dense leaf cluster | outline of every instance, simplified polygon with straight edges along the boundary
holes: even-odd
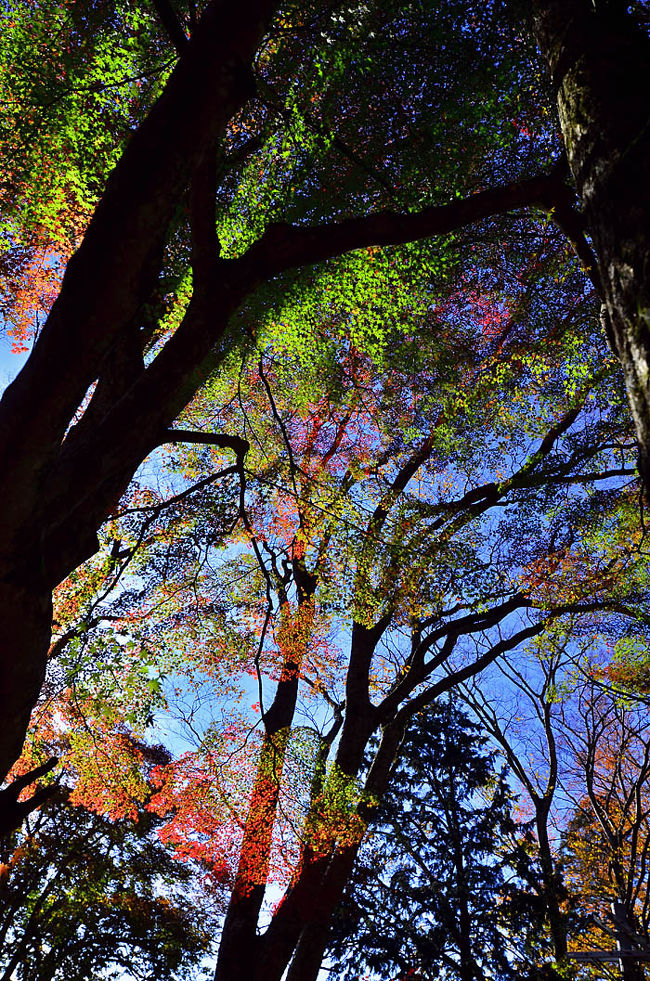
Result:
[[[68,803],[64,796],[49,803],[11,839],[3,841],[0,868],[0,924],[2,977],[31,981],[60,981],[65,978],[85,981],[90,977],[184,979],[206,977],[199,967],[202,956],[210,949],[214,925],[207,905],[201,918],[197,918],[197,904],[201,902],[200,891],[190,886],[192,870],[173,860],[155,836],[155,821],[144,812],[137,819],[115,822]]]

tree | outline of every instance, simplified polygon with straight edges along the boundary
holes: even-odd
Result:
[[[185,441],[167,453],[177,475],[170,488],[138,488],[107,525],[104,551],[83,570],[94,585],[82,601],[72,584],[62,591],[61,639],[72,636],[70,696],[52,706],[77,731],[96,722],[105,746],[108,722],[117,736],[130,691],[146,718],[142,666],[154,666],[171,680],[165,694],[169,715],[180,714],[194,743],[156,774],[158,791],[150,805],[168,820],[161,833],[181,854],[203,857],[232,892],[220,940],[218,977],[245,979],[316,978],[328,940],[330,920],[351,873],[365,828],[373,820],[408,722],[438,696],[561,621],[616,636],[645,611],[645,567],[629,444],[613,373],[603,371],[596,386],[586,378],[585,359],[601,357],[581,296],[551,311],[560,321],[551,349],[542,315],[535,340],[517,333],[516,320],[450,272],[424,283],[405,249],[385,261],[372,250],[338,265],[296,292],[280,333],[230,359],[178,422],[177,439]],[[370,282],[373,305],[365,318],[357,312],[358,335],[339,341],[348,326],[347,292],[333,287],[346,277]],[[566,259],[555,239],[521,302],[533,307]],[[241,432],[250,448],[234,462],[215,430]],[[407,306],[433,329],[417,331],[384,314]],[[370,767],[364,764],[370,740],[381,733]],[[126,567],[117,597],[101,584],[114,581]],[[269,910],[269,885],[284,896]],[[59,653],[50,666],[54,678],[64,656]],[[239,478],[238,502],[229,482]],[[321,377],[332,381],[323,395]]]
[[[330,951],[332,976],[358,978],[366,972],[378,977],[459,978],[464,981],[493,977],[506,979],[528,975],[533,949],[538,959],[545,940],[538,901],[529,881],[538,875],[522,843],[522,831],[514,822],[506,772],[486,745],[486,739],[451,698],[433,704],[412,721],[372,829],[363,844],[342,904],[336,914]]]
[[[22,114],[40,146],[59,147],[52,160],[66,171],[46,203],[65,201],[53,211],[15,209],[27,177],[33,181],[38,154],[26,155],[27,138],[7,145],[10,261],[23,271],[37,268],[20,258],[60,242],[60,221],[67,221],[67,255],[83,239],[68,263],[55,301],[24,369],[4,394],[0,414],[3,465],[1,578],[3,727],[0,763],[5,774],[17,757],[45,671],[51,616],[50,590],[98,548],[96,533],[147,454],[170,439],[169,427],[206,377],[239,342],[235,314],[263,301],[265,283],[276,296],[286,288],[290,272],[368,246],[383,246],[434,236],[525,207],[551,212],[574,244],[596,283],[608,281],[609,272],[596,273],[560,166],[549,166],[557,143],[532,95],[506,139],[507,119],[495,127],[474,95],[472,70],[463,68],[479,49],[498,89],[506,83],[508,106],[538,67],[496,9],[450,4],[448,17],[427,7],[371,7],[362,13],[316,3],[305,11],[278,10],[272,0],[254,0],[232,7],[213,1],[197,14],[160,1],[155,5],[167,37],[147,13],[136,16],[129,4],[93,8],[93,16],[69,15],[64,4],[46,8],[62,27],[54,35],[70,52],[71,83],[55,70],[58,51],[44,60],[43,87],[33,86],[33,53],[44,49],[42,24],[37,32],[28,5],[11,7],[9,66],[31,82],[24,102],[39,111]],[[637,176],[645,158],[646,132],[636,124],[645,103],[640,82],[633,103],[628,92],[587,118],[588,133],[610,132],[604,123],[631,118],[634,137],[626,130],[596,153],[597,160],[624,157],[620,185],[634,195],[634,210],[606,188],[613,209],[606,210],[599,195],[590,223],[601,267],[628,281],[622,263],[641,268],[622,240],[644,254],[645,185]],[[85,94],[97,113],[79,153],[61,133],[59,108],[78,94],[84,59],[102,43],[111,51],[136,52],[129,66],[144,64],[144,83],[137,93],[137,73],[127,74],[134,96],[120,107],[109,93],[118,82],[109,56],[98,56],[99,74]],[[574,54],[582,44],[594,67],[585,84],[595,91],[604,25],[641,22],[645,8],[608,4],[604,13],[569,32]],[[625,290],[605,285],[610,321],[618,338],[644,315],[643,274],[635,270]],[[617,72],[645,65],[643,35],[623,31],[610,51]],[[567,37],[553,3],[537,3],[537,29],[543,50],[551,52],[554,37]],[[576,113],[562,115],[579,192],[591,200],[570,132]],[[426,45],[415,56],[411,39],[435,37],[435,62],[441,71],[418,90],[432,64]],[[460,179],[445,148],[456,139],[465,166]],[[436,90],[436,79],[455,75],[464,85]],[[394,51],[409,52],[391,76]],[[639,215],[623,229],[611,216]],[[635,371],[625,375],[636,406]],[[642,443],[645,438],[640,408],[634,411]],[[79,165],[74,172],[64,168],[72,156]],[[93,156],[96,135],[104,150]],[[440,174],[434,187],[427,174]],[[525,142],[535,129],[534,147]]]
[[[618,916],[633,948],[647,948],[647,855],[650,844],[647,831],[648,736],[647,727],[647,698],[631,685],[644,676],[641,666],[647,661],[647,639],[632,628],[614,641],[579,633],[572,641],[562,629],[534,643],[534,657],[528,661],[505,659],[499,666],[500,699],[487,696],[495,681],[469,685],[460,692],[481,723],[502,748],[530,802],[534,815],[540,868],[540,896],[546,908],[557,961],[566,972],[569,952],[594,950],[614,952],[619,928],[611,913],[611,903],[618,903]],[[634,979],[644,976],[641,964],[624,961],[624,976]],[[590,970],[573,964],[574,973]],[[608,966],[597,964],[598,976]]]
[[[650,829],[648,822],[650,799],[650,734],[648,730],[646,700],[622,695],[608,688],[606,675],[595,671],[581,687],[575,710],[568,718],[567,735],[583,785],[583,792],[575,794],[575,809],[567,825],[563,850],[567,880],[572,889],[581,891],[584,896],[582,913],[592,915],[580,943],[581,947],[595,945],[612,949],[617,926],[610,913],[611,904],[616,901],[631,948],[647,951],[650,940],[650,900],[648,896],[648,857],[650,853]],[[623,977],[632,981],[645,977],[644,965],[628,961],[624,964]]]
[[[495,699],[485,695],[481,685],[471,684],[458,690],[486,732],[490,734],[504,754],[513,773],[530,802],[534,816],[535,845],[540,871],[537,888],[544,909],[556,963],[565,968],[568,948],[569,917],[566,907],[567,892],[560,863],[552,843],[558,794],[562,787],[561,761],[558,746],[557,715],[561,710],[561,702],[557,695],[565,664],[565,652],[562,647],[558,650],[548,635],[542,644],[536,670],[527,671],[524,663],[515,664],[505,659],[498,666],[499,678],[497,691],[505,684],[510,696],[515,695],[514,706],[508,706],[503,696],[495,706]]]
[[[81,979],[98,976],[144,978],[154,976],[166,979],[206,976],[196,963],[210,948],[212,910],[198,887],[191,888],[191,870],[173,859],[154,834],[156,819],[142,811],[136,819],[115,822],[68,803],[65,793],[29,819],[23,829],[3,841],[0,868],[0,894],[2,898],[0,971],[3,979],[18,978],[33,981],[55,981],[62,978]]]
[[[640,448],[640,470],[647,491],[650,486],[650,421],[647,366],[649,357],[648,314],[650,307],[647,261],[648,169],[650,138],[647,123],[648,78],[647,66],[650,56],[649,17],[646,3],[603,2],[543,0],[533,3],[534,31],[556,86],[559,115],[567,156],[581,204],[577,228],[584,228],[594,244],[595,260],[589,264],[603,303],[603,323],[611,345],[621,363]]]

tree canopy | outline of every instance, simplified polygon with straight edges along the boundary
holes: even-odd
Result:
[[[196,888],[190,888],[190,870],[174,860],[155,838],[151,816],[142,812],[136,821],[126,820],[116,823],[62,800],[45,805],[14,837],[3,841],[0,869],[2,951],[0,958],[1,977],[53,981],[57,979],[85,979],[95,976],[120,977],[156,977],[171,979],[209,976],[199,969],[203,954],[210,949],[214,908]],[[202,920],[197,920],[197,908],[202,910]]]
[[[647,580],[643,486],[648,487],[647,82],[649,14],[645,3],[537,0],[529,8],[513,3],[293,3],[75,2],[10,2],[0,11],[2,313],[12,344],[30,355],[0,401],[1,490],[0,603],[3,613],[0,762],[10,781],[1,798],[3,830],[11,829],[50,792],[24,790],[62,754],[70,803],[114,823],[134,821],[143,808],[159,816],[161,841],[182,860],[203,862],[212,886],[230,894],[221,932],[217,980],[315,979],[328,941],[329,925],[398,761],[402,738],[419,712],[491,666],[538,654],[546,710],[554,703],[553,651],[586,652],[605,671],[610,651],[646,658]],[[562,972],[567,947],[553,855],[537,821],[547,922]],[[538,818],[554,794],[551,763],[546,787],[530,781]],[[149,743],[163,738],[173,755],[152,770]],[[630,690],[643,686],[641,668],[624,681]]]

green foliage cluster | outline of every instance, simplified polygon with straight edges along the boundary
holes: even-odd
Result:
[[[75,245],[133,126],[164,79],[164,62],[152,41],[157,31],[151,12],[131,2],[79,4],[54,1],[35,5],[14,0],[3,6],[0,21],[0,142],[3,148],[2,227],[5,248],[34,232],[51,244]]]
[[[142,812],[136,821],[124,820],[114,822],[68,803],[64,795],[43,808],[22,831],[3,841],[0,868],[0,931],[2,938],[0,969],[21,981],[61,981],[85,981],[92,977],[155,977],[169,981],[207,978],[207,973],[199,967],[202,957],[210,950],[215,922],[199,890],[191,885],[192,869],[173,860],[155,836],[155,819]],[[196,916],[198,903],[205,904],[200,918]]]

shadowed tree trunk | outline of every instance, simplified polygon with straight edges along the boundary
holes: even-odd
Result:
[[[640,469],[646,493],[650,497],[650,39],[620,0],[534,0],[534,34],[550,68],[557,91],[558,110],[569,164],[580,196],[585,230],[591,237],[596,255],[603,307],[602,317],[611,347],[621,362],[640,449]]]

